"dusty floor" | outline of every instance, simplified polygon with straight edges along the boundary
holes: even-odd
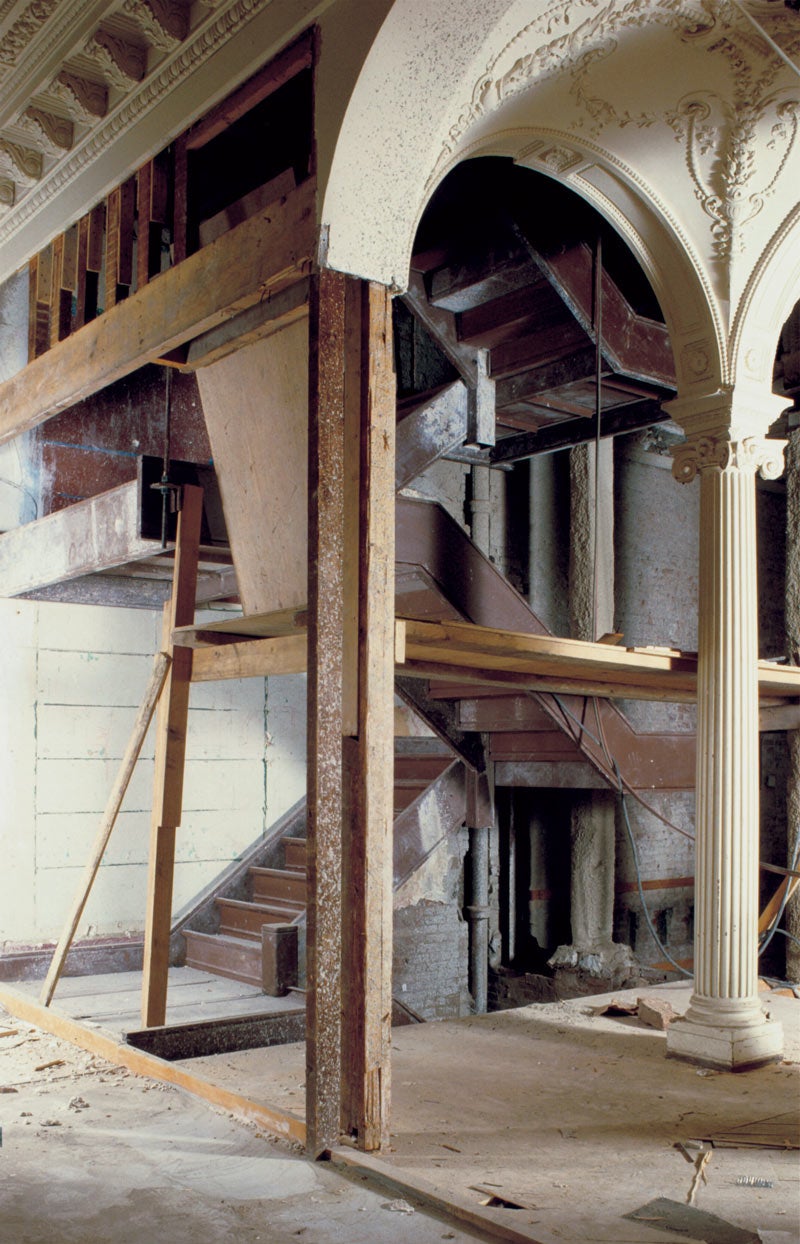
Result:
[[[398,1198],[378,1194],[341,1177],[323,1164],[311,1164],[290,1148],[166,1085],[130,1074],[11,1017],[0,1008],[0,1244],[221,1244],[228,1241],[262,1241],[266,1244],[325,1244],[336,1239],[344,1244],[427,1244],[441,1240],[463,1242],[481,1238],[412,1208]]]
[[[502,1210],[508,1221],[544,1244],[603,1242],[607,1244],[666,1244],[679,1238],[653,1226],[636,1225],[621,1217],[660,1196],[684,1203],[694,1173],[674,1144],[704,1139],[718,1129],[793,1111],[796,1131],[800,1088],[800,1001],[772,996],[768,1007],[785,1028],[787,1056],[781,1064],[735,1075],[705,1071],[664,1057],[666,1036],[631,1019],[602,1018],[587,1013],[600,999],[579,999],[465,1020],[395,1029],[393,1045],[393,1139],[387,1161],[399,1172],[418,1176],[476,1204],[488,1194],[521,1203],[525,1208]],[[697,1194],[696,1207],[756,1233],[771,1244],[795,1244],[800,1238],[800,1156],[797,1151],[716,1148],[706,1170],[708,1182]],[[192,1066],[206,1075],[294,1113],[303,1113],[303,1047],[286,1046],[192,1060]],[[690,987],[678,983],[646,991],[668,998],[678,1014],[688,1006]],[[736,1185],[741,1175],[769,1180],[770,1188]],[[633,999],[641,990],[617,995]]]

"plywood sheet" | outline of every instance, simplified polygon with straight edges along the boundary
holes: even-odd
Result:
[[[307,320],[301,320],[196,372],[219,483],[244,613],[270,612],[304,605],[307,595],[307,512],[308,337]]]

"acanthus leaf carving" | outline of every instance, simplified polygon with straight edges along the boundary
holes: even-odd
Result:
[[[55,10],[58,0],[33,0],[7,32],[0,43],[0,64],[11,66],[16,65],[20,56],[34,37],[38,34],[44,24]]]
[[[9,179],[0,177],[0,207],[7,210],[14,206],[16,198],[16,187],[14,181]]]
[[[74,139],[74,130],[73,123],[67,118],[60,117],[35,105],[30,105],[22,116],[21,120],[29,123],[39,134],[44,145],[54,154],[60,154],[71,149]]]
[[[86,54],[99,62],[112,84],[125,93],[144,79],[146,68],[146,49],[101,28],[87,41],[85,48]]]
[[[105,116],[108,110],[108,92],[105,85],[92,81],[67,70],[62,70],[50,86],[50,91],[65,103],[67,107],[80,120],[92,122]]]
[[[564,75],[579,113],[572,127],[594,138],[610,126],[643,128],[667,124],[683,147],[693,191],[710,219],[713,252],[719,260],[745,248],[745,227],[757,216],[785,170],[797,143],[800,101],[775,88],[786,63],[729,0],[616,0],[587,0],[583,7],[596,10],[574,25],[575,3],[559,4],[524,27],[497,53],[477,80],[470,100],[451,127],[430,182],[436,180],[470,126],[517,94],[556,75]],[[697,91],[666,111],[633,111],[618,107],[590,85],[596,69],[619,50],[621,33],[650,26],[664,27],[683,43],[706,41],[706,51],[725,59],[730,69],[731,93],[728,99]],[[790,55],[800,51],[800,30],[785,17],[773,23]],[[757,167],[755,137],[772,118],[769,144],[773,157],[770,167]],[[540,42],[532,51],[519,52],[515,49],[538,38]]]
[[[30,148],[25,147],[4,137],[0,137],[0,160],[15,176],[32,185],[41,179],[43,168],[42,157],[40,153]]]
[[[175,0],[123,0],[123,11],[137,21],[152,45],[163,51],[170,52],[187,37],[189,26],[189,16],[187,6]]]

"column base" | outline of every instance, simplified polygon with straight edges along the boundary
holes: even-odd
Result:
[[[722,1002],[717,1012],[713,1000],[693,999],[686,1016],[672,1022],[667,1031],[667,1056],[690,1062],[700,1066],[731,1071],[742,1071],[779,1061],[783,1054],[783,1033],[781,1025],[768,1019],[760,1008],[745,1005],[740,1010],[729,1002]]]

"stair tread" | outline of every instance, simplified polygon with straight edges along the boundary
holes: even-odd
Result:
[[[232,907],[237,910],[254,910],[264,912],[282,910],[303,911],[306,904],[282,899],[278,901],[254,900],[256,901],[230,899],[226,898],[216,898],[216,903]]]
[[[232,934],[219,932],[211,933],[191,930],[187,930],[183,933],[186,938],[198,941],[205,944],[212,943],[216,945],[223,944],[253,953],[257,950],[260,959],[261,949],[261,943],[249,937],[238,937]]]

